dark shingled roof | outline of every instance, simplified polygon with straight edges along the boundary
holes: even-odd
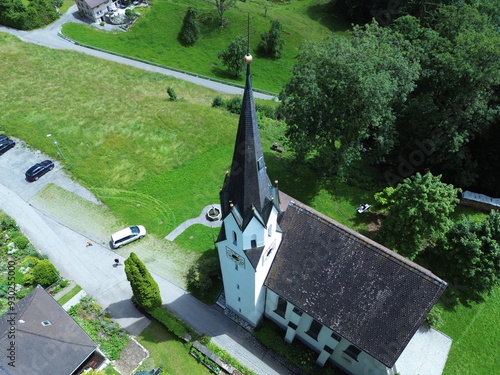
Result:
[[[0,346],[6,350],[10,345],[10,341],[15,341],[15,367],[9,366],[10,359],[8,358],[5,350],[0,357],[0,374],[19,375],[35,374],[40,375],[70,375],[93,353],[97,345],[51,296],[39,285],[15,305],[14,311],[10,310],[0,318]],[[16,338],[8,338],[9,333],[14,334]],[[50,325],[43,326],[44,321],[50,322]],[[10,324],[10,319],[15,320],[15,325]],[[15,331],[11,331],[11,326],[15,327]]]
[[[304,205],[291,202],[281,218],[280,225],[283,232],[282,242],[265,283],[267,287],[388,367],[392,367],[432,307],[444,291],[447,284],[427,270]]]
[[[231,169],[226,176],[221,194],[221,205],[223,218],[236,208],[239,213],[233,213],[240,227],[244,228],[255,215],[265,226],[271,211],[276,192],[275,188],[271,184],[265,166],[262,147],[259,133],[251,82],[250,65],[247,65],[246,83],[235,144]],[[232,210],[231,204],[235,205]]]

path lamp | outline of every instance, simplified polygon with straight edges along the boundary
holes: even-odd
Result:
[[[65,158],[65,157],[59,146],[57,141],[56,141],[52,135],[53,134],[47,134],[47,137],[51,138],[60,155],[61,155],[64,160]]]

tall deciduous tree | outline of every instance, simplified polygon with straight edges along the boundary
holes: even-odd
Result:
[[[427,144],[424,151],[426,155],[417,162],[417,170],[431,169],[435,174],[442,174],[446,181],[452,181],[455,185],[465,187],[471,186],[477,179],[477,162],[476,151],[470,146],[474,139],[488,132],[499,112],[498,101],[495,101],[494,87],[500,82],[500,34],[491,23],[491,18],[480,13],[476,8],[469,6],[447,6],[438,8],[429,22],[429,27],[423,27],[418,20],[410,16],[402,17],[395,21],[391,27],[404,35],[412,44],[422,67],[422,73],[418,80],[416,89],[411,93],[403,110],[398,114],[397,127],[399,142],[398,154],[405,157],[418,148],[418,144]]]
[[[247,41],[243,36],[239,36],[228,45],[227,49],[223,51],[219,51],[218,57],[228,69],[232,70],[235,76],[238,77],[243,70],[245,65],[244,61],[244,57],[247,52]]]
[[[326,172],[336,172],[348,166],[364,152],[370,153],[372,159],[382,159],[393,147],[395,136],[394,129],[395,109],[402,105],[409,93],[413,90],[415,81],[419,73],[419,65],[412,57],[409,44],[398,34],[389,29],[372,24],[364,27],[355,27],[349,38],[333,37],[321,43],[311,43],[301,51],[291,79],[286,85],[280,96],[282,103],[280,110],[288,125],[287,134],[291,146],[299,158],[314,158],[314,164]]]
[[[214,6],[219,17],[221,27],[224,27],[224,13],[232,6],[233,6],[236,0],[212,0],[211,4]]]
[[[134,298],[139,305],[146,310],[150,310],[161,305],[162,300],[161,299],[159,287],[143,263],[139,259],[136,254],[132,252],[129,257],[125,261],[125,270],[127,277],[127,279],[130,283],[133,293]]]
[[[387,215],[382,224],[379,235],[384,244],[412,260],[425,248],[431,245],[449,229],[452,223],[449,217],[454,210],[459,201],[457,195],[460,190],[455,188],[451,185],[441,182],[441,176],[434,176],[429,172],[424,175],[417,173],[413,176],[406,179],[395,188],[390,187],[375,195],[375,200],[387,211]]]
[[[285,43],[282,34],[282,26],[280,20],[271,20],[271,26],[270,31],[261,35],[261,40],[258,46],[258,51],[267,56],[274,57],[280,57]]]
[[[454,225],[443,238],[439,239],[429,255],[430,259],[434,261],[435,267],[433,271],[456,287],[458,294],[467,297],[474,297],[478,294],[491,292],[500,282],[500,212],[492,211],[486,219],[476,222],[466,218]]]
[[[180,42],[185,45],[191,46],[195,44],[199,36],[200,30],[199,25],[197,19],[197,12],[194,8],[189,7],[187,11],[183,20],[183,24],[178,37]]]

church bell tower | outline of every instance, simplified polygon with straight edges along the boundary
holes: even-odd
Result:
[[[263,317],[265,305],[265,289],[263,285],[280,244],[282,235],[277,220],[279,209],[279,194],[277,186],[271,184],[266,170],[259,132],[251,82],[250,67],[252,57],[248,53],[245,57],[246,67],[246,81],[231,168],[226,174],[220,197],[223,224],[217,241],[218,253],[220,261],[227,307],[253,326],[257,326]]]

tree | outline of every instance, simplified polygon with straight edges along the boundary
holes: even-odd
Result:
[[[492,211],[488,217],[478,222],[465,218],[453,226],[435,245],[429,255],[434,264],[434,272],[458,288],[457,293],[462,297],[469,297],[473,298],[482,293],[489,293],[500,283],[500,212]]]
[[[184,45],[189,46],[194,45],[199,37],[200,31],[199,25],[197,19],[197,11],[191,7],[189,7],[183,20],[183,24],[178,37],[180,42]]]
[[[454,210],[459,201],[457,195],[460,190],[455,188],[451,185],[441,182],[441,176],[434,176],[429,172],[422,176],[419,172],[406,179],[395,188],[390,187],[375,195],[375,199],[388,213],[382,224],[379,235],[385,245],[412,260],[425,248],[432,244],[448,230],[451,225],[450,215]]]
[[[261,35],[261,40],[258,46],[258,51],[264,55],[272,57],[280,57],[284,46],[284,40],[282,36],[282,26],[280,20],[271,20],[271,26],[270,31]]]
[[[39,284],[44,287],[49,286],[59,279],[59,273],[52,263],[47,259],[38,261],[32,270],[33,277],[33,281],[35,284]]]
[[[125,261],[125,271],[127,276],[127,280],[130,282],[133,293],[133,296],[138,305],[148,311],[160,306],[162,302],[158,285],[145,266],[139,259],[133,251]]]
[[[419,63],[413,59],[409,44],[398,34],[389,29],[372,24],[364,27],[355,27],[348,37],[332,37],[321,43],[310,43],[300,53],[291,78],[280,95],[282,103],[279,110],[284,117],[287,124],[286,134],[291,148],[295,151],[298,158],[312,160],[317,168],[327,173],[345,170],[355,160],[360,159],[362,153],[368,153],[373,160],[382,160],[393,147],[395,138],[394,125],[396,109],[402,105],[414,87],[414,83],[419,73]]]
[[[233,6],[236,0],[213,0],[212,5],[214,6],[219,17],[221,27],[224,27],[224,18],[223,16],[226,11],[232,6]]]
[[[239,36],[234,40],[230,43],[225,51],[219,51],[218,58],[221,59],[226,67],[234,72],[235,77],[239,77],[240,74],[243,70],[245,65],[244,61],[244,57],[247,52],[247,41],[243,36]]]
[[[457,186],[468,187],[481,179],[477,172],[478,158],[477,149],[473,148],[475,139],[489,132],[498,116],[499,108],[495,89],[500,81],[500,34],[492,23],[490,17],[479,12],[476,8],[469,6],[442,6],[437,9],[428,23],[429,27],[424,27],[416,18],[408,16],[399,18],[390,27],[402,34],[414,46],[415,56],[419,59],[422,69],[422,73],[416,82],[416,87],[397,115],[396,127],[398,136],[398,149],[393,158],[405,157],[421,147],[416,145],[425,144],[424,151],[425,157],[416,162],[416,170],[432,170],[434,174],[442,174],[444,179]]]

